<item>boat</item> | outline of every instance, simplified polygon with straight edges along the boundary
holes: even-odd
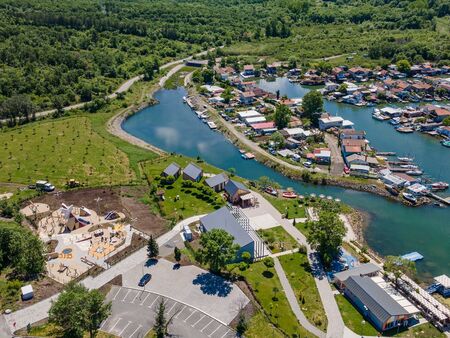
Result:
[[[270,187],[267,187],[263,190],[267,193],[274,196],[278,196],[278,194],[277,190],[272,187],[268,186]]]
[[[450,140],[444,140],[446,141],[442,141],[441,144],[445,147],[446,147],[450,148]]]
[[[295,192],[291,191],[286,191],[282,193],[282,197],[287,198],[297,198],[298,196]]]
[[[393,125],[399,125],[400,123],[400,119],[398,118],[394,118],[390,120],[389,123]]]
[[[411,162],[415,159],[408,157],[397,157],[397,159],[401,162]]]
[[[210,129],[216,129],[217,127],[215,123],[211,121],[207,122],[207,123]]]
[[[419,170],[408,170],[410,171],[406,171],[406,175],[407,174],[411,176],[418,176],[423,175],[423,171]]]
[[[249,152],[245,153],[241,155],[242,158],[247,160],[254,159],[255,157],[255,155]]]
[[[414,195],[411,195],[413,194],[403,192],[402,194],[403,198],[410,202],[415,203],[413,204],[417,203],[417,200]]]
[[[183,103],[187,103],[187,97],[185,96],[183,96]]]
[[[395,196],[398,196],[399,194],[399,190],[394,187],[394,186],[387,184],[385,184],[385,187],[388,192]]]
[[[436,182],[431,184],[431,190],[436,191],[444,190],[448,189],[449,185],[448,183],[444,182]]]
[[[410,169],[418,169],[420,168],[416,165],[410,164],[404,164],[400,165],[401,168]]]
[[[395,128],[397,132],[404,133],[413,133],[414,131],[415,130],[409,127],[398,127],[396,128]]]

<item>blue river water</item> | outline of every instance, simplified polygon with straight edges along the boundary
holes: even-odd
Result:
[[[202,123],[187,105],[181,101],[186,92],[182,87],[175,90],[160,90],[154,96],[160,103],[142,110],[125,121],[122,126],[127,132],[162,149],[194,157],[199,156],[209,163],[225,170],[235,168],[238,175],[254,181],[262,176],[268,176],[284,187],[292,187],[301,194],[315,193],[329,195],[339,198],[353,207],[368,213],[370,220],[364,235],[369,246],[383,255],[399,255],[418,250],[426,258],[417,264],[418,271],[421,277],[426,278],[445,273],[450,276],[450,208],[445,209],[429,206],[418,208],[410,208],[375,195],[345,189],[337,187],[308,185],[288,178],[256,161],[247,161],[242,159],[237,148],[220,133],[210,130],[206,124]],[[450,182],[450,152],[436,141],[420,135],[402,135],[394,131],[390,125],[373,120],[370,115],[371,108],[355,108],[327,101],[326,108],[330,113],[339,115],[353,121],[357,129],[365,129],[372,146],[388,151],[396,151],[402,154],[413,153],[417,163],[434,177]],[[290,97],[302,97],[309,89],[289,82],[282,77],[273,82],[260,81],[260,87],[273,92],[279,89],[282,95]]]

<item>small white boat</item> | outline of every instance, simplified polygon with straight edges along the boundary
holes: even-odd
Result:
[[[436,182],[431,184],[431,188],[433,191],[446,190],[449,186],[449,184],[445,182]]]
[[[407,193],[403,192],[405,193],[402,193],[403,198],[415,204],[416,202],[417,204],[417,200],[415,196],[411,194]]]
[[[419,170],[408,170],[410,171],[406,171],[406,175],[407,174],[411,176],[418,176],[423,175],[423,171]]]
[[[408,157],[397,157],[398,160],[402,162],[411,162],[415,159]]]
[[[214,122],[210,121],[208,123],[207,121],[207,126],[208,124],[209,128],[215,130],[213,129],[217,129],[217,126]]]

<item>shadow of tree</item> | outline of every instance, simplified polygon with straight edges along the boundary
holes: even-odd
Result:
[[[270,271],[266,270],[267,271],[262,272],[262,275],[266,278],[273,278],[274,274]]]
[[[145,264],[145,267],[150,267],[156,265],[158,262],[158,260],[154,258],[150,258],[152,259],[148,259]]]
[[[209,295],[216,295],[220,297],[225,297],[231,292],[232,288],[232,284],[228,281],[221,277],[211,273],[202,273],[197,275],[193,282],[194,285],[199,285],[202,292]]]

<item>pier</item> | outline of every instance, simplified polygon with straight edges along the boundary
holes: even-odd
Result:
[[[446,198],[440,196],[433,193],[429,193],[429,195],[428,196],[446,205],[450,205],[450,197],[446,197]]]

